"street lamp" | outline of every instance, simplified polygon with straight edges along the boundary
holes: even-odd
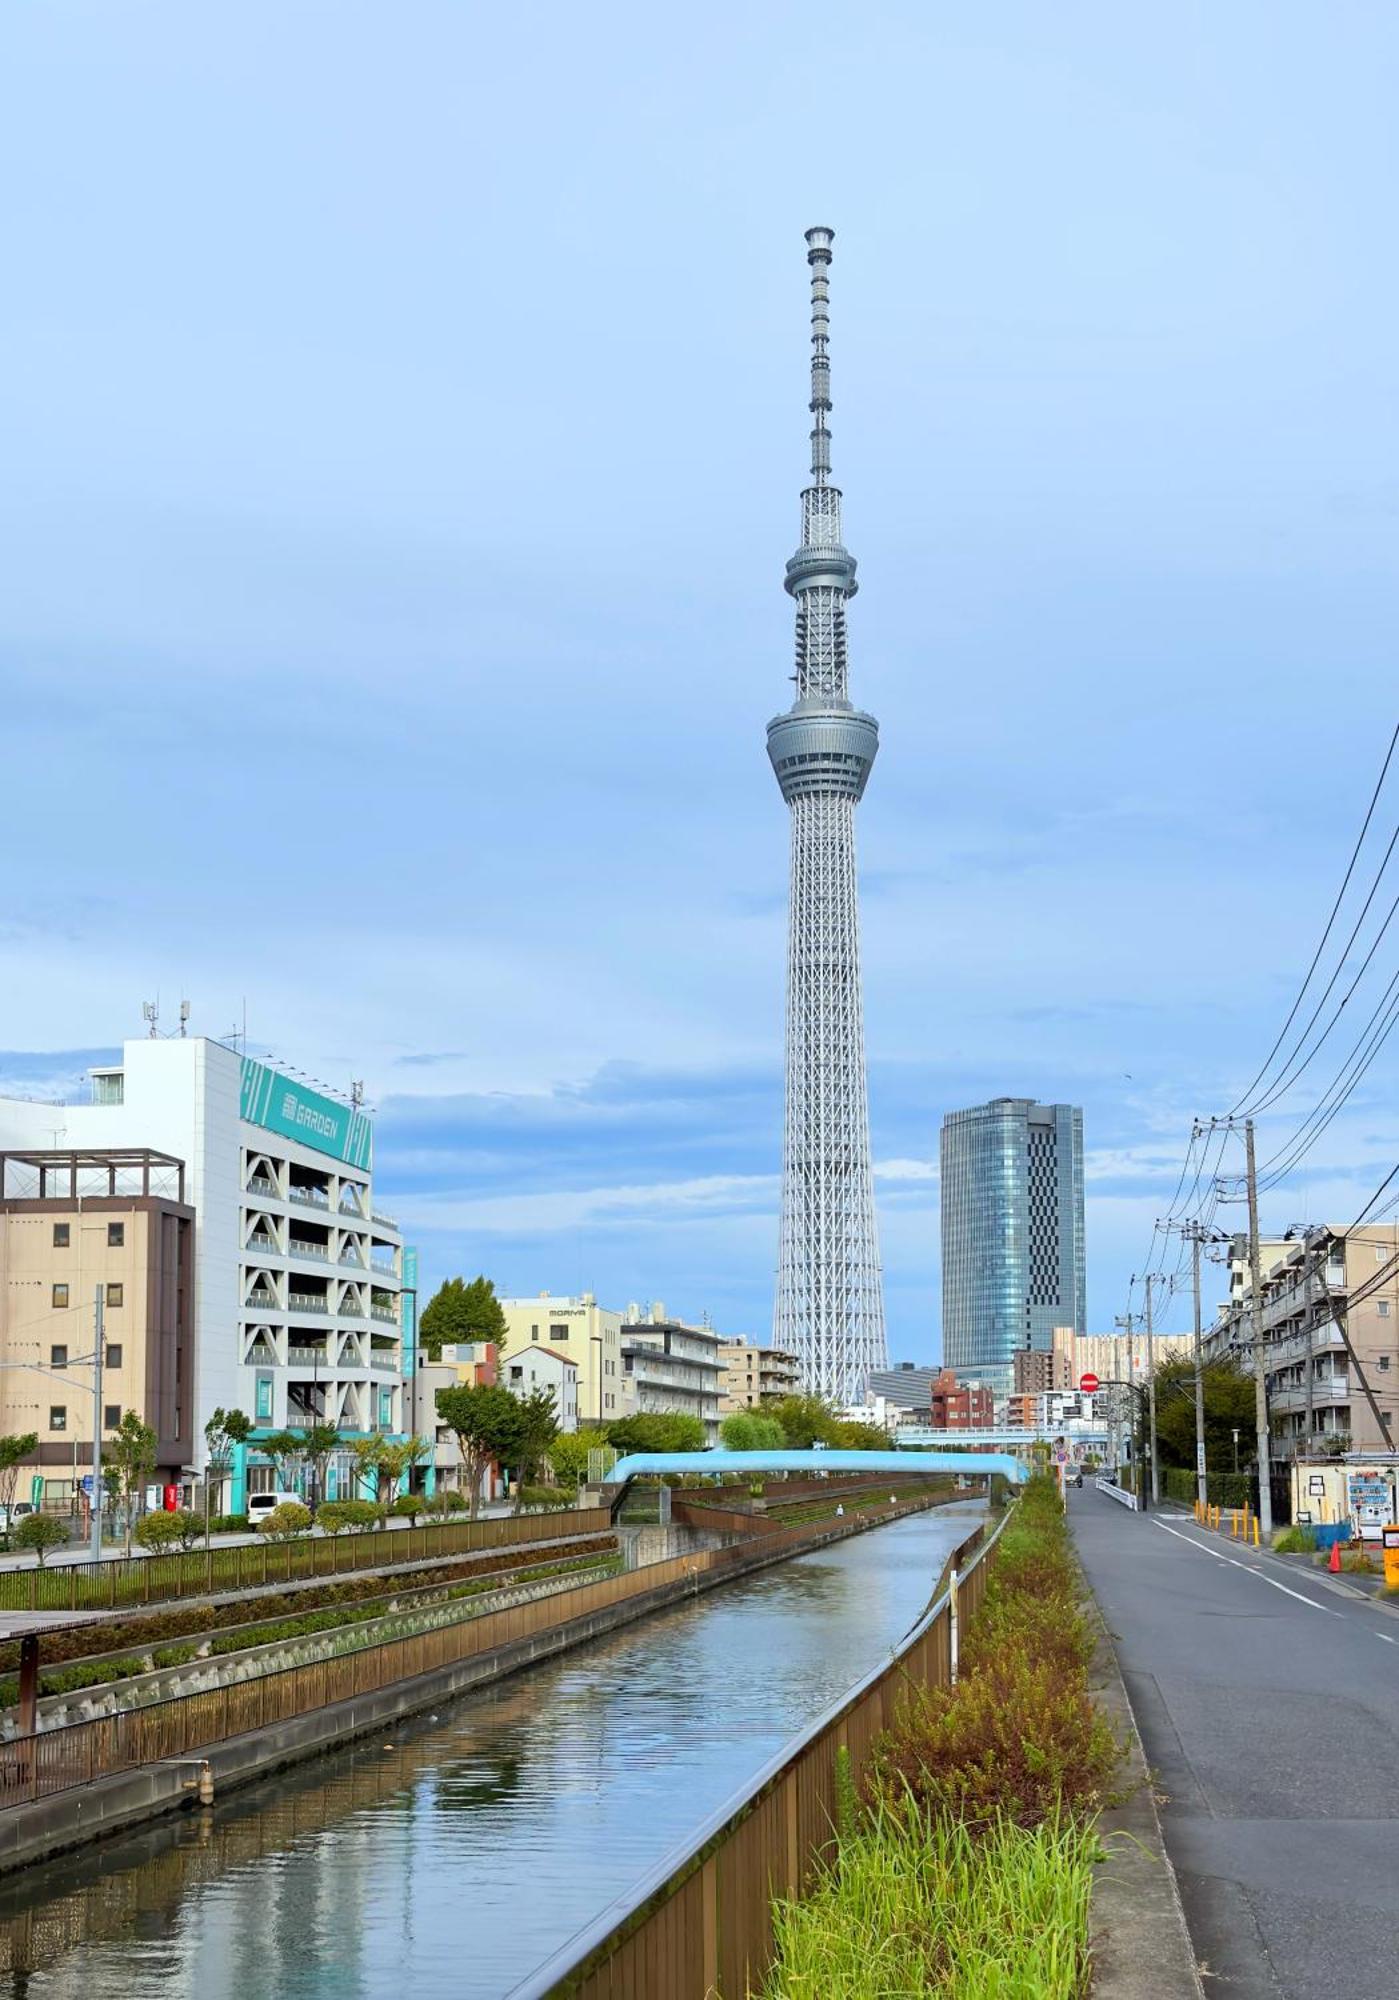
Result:
[[[1232,1431],[1233,1449],[1233,1468],[1235,1475],[1239,1473],[1238,1448],[1240,1431],[1235,1427]]]

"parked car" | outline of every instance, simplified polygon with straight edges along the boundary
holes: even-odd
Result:
[[[277,1491],[252,1495],[248,1500],[246,1510],[250,1527],[257,1528],[263,1519],[282,1504],[304,1504],[300,1495],[291,1491]]]
[[[9,1508],[0,1507],[0,1531],[8,1533],[18,1526],[26,1518],[36,1511],[31,1502],[17,1502]]]
[[[1082,1489],[1083,1483],[1083,1470],[1081,1466],[1069,1466],[1066,1471],[1066,1483]]]

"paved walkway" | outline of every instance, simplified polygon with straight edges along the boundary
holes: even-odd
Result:
[[[1345,1588],[1197,1528],[1189,1515],[1138,1517],[1088,1487],[1070,1494],[1070,1518],[1085,1569],[1113,1636],[1138,1727],[1162,1798],[1162,1825],[1208,1994],[1231,2000],[1392,2000],[1399,1994],[1399,1617]]]

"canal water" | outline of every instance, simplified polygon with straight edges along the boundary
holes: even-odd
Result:
[[[184,1814],[0,1882],[0,1994],[33,2000],[304,2000],[497,2000],[687,1837],[799,1730],[887,1655],[923,1611],[947,1557],[981,1512],[971,1501],[903,1520],[724,1587],[396,1728],[229,1795],[210,1812]]]

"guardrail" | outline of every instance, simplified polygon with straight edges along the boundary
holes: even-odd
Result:
[[[831,1522],[778,1531],[754,1544],[699,1551],[478,1618],[297,1667],[0,1744],[0,1813],[146,1764],[208,1751],[220,1741],[428,1674],[475,1655],[489,1653],[676,1583],[741,1571],[754,1558],[781,1550],[796,1554],[831,1532]],[[604,1528],[610,1524],[606,1510],[591,1510]]]
[[[958,1573],[955,1614],[951,1588],[939,1595],[890,1663],[875,1670],[764,1769],[746,1789],[707,1822],[686,1852],[668,1858],[508,1996],[508,2000],[655,2000],[662,1992],[668,2000],[740,2000],[760,1984],[773,1963],[772,1899],[799,1894],[834,1843],[836,1754],[843,1749],[858,1774],[880,1733],[892,1722],[899,1694],[907,1683],[942,1686],[951,1681],[953,1619],[974,1616],[985,1592],[985,1558],[1005,1523],[987,1540],[982,1529],[959,1546],[948,1568]]]
[[[1096,1489],[1133,1511],[1138,1511],[1139,1505],[1136,1495],[1122,1488],[1113,1482],[1099,1475],[1095,1480]]]
[[[564,1509],[539,1514],[315,1537],[275,1545],[264,1542],[200,1549],[181,1554],[114,1558],[100,1562],[0,1571],[0,1609],[27,1611],[119,1608],[252,1588],[461,1553],[606,1531],[611,1525],[608,1508]]]

